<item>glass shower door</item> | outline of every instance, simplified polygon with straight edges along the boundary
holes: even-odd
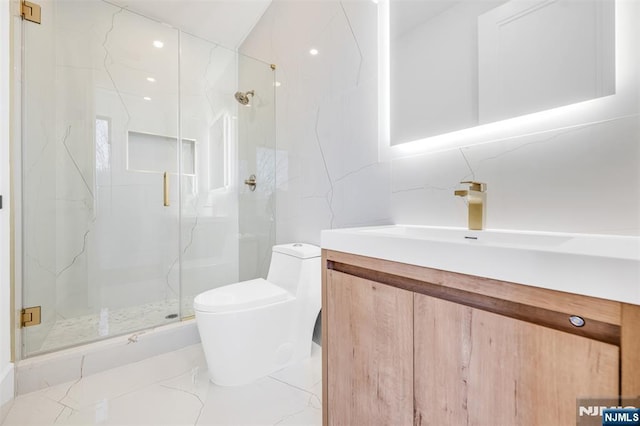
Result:
[[[23,33],[22,189],[23,243],[23,307],[42,306],[42,324],[23,329],[23,357],[139,330],[176,320],[179,316],[180,214],[180,175],[194,168],[195,142],[179,136],[178,113],[179,104],[178,75],[179,35],[177,31],[102,1],[49,1],[42,2],[42,25],[24,22]]]
[[[181,224],[182,274],[181,284],[183,317],[193,316],[193,297],[204,291],[243,280],[261,277],[266,278],[272,247],[275,241],[275,213],[274,209],[276,152],[275,139],[275,71],[270,65],[197,37],[181,33],[181,125],[183,137],[194,140],[194,150],[184,144],[182,159],[195,158],[195,167],[189,170],[185,164],[182,179],[182,220]],[[253,92],[247,105],[238,104],[235,94],[239,92]],[[252,174],[257,178],[255,188],[244,183]]]

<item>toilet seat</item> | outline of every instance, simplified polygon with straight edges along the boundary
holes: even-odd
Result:
[[[275,285],[264,279],[260,278],[242,282],[213,289],[200,294],[194,299],[194,307],[196,311],[216,313],[239,311],[272,304],[291,298],[291,295],[284,289]]]

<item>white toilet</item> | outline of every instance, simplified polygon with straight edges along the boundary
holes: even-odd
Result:
[[[196,296],[194,303],[197,324],[207,362],[210,380],[218,385],[231,386],[246,384],[309,356],[311,351],[313,328],[321,307],[321,281],[320,248],[314,245],[295,243],[274,246],[267,280],[257,279],[237,283],[210,290]]]

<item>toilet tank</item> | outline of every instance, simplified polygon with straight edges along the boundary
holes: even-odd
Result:
[[[271,261],[267,278],[268,281],[289,291],[292,295],[297,296],[303,291],[306,295],[310,291],[315,292],[316,288],[320,288],[321,273],[320,264],[321,249],[313,245],[301,243],[293,243],[273,246]]]

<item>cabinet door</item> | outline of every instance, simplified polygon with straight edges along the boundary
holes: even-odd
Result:
[[[457,424],[480,425],[576,425],[576,398],[617,396],[619,379],[619,347],[533,324],[430,297],[415,294],[415,375],[416,425],[452,425]]]
[[[327,351],[328,425],[390,425],[399,426],[413,424],[413,293],[371,281],[329,270],[327,274],[327,305],[322,309],[327,309],[327,347],[322,349]]]

